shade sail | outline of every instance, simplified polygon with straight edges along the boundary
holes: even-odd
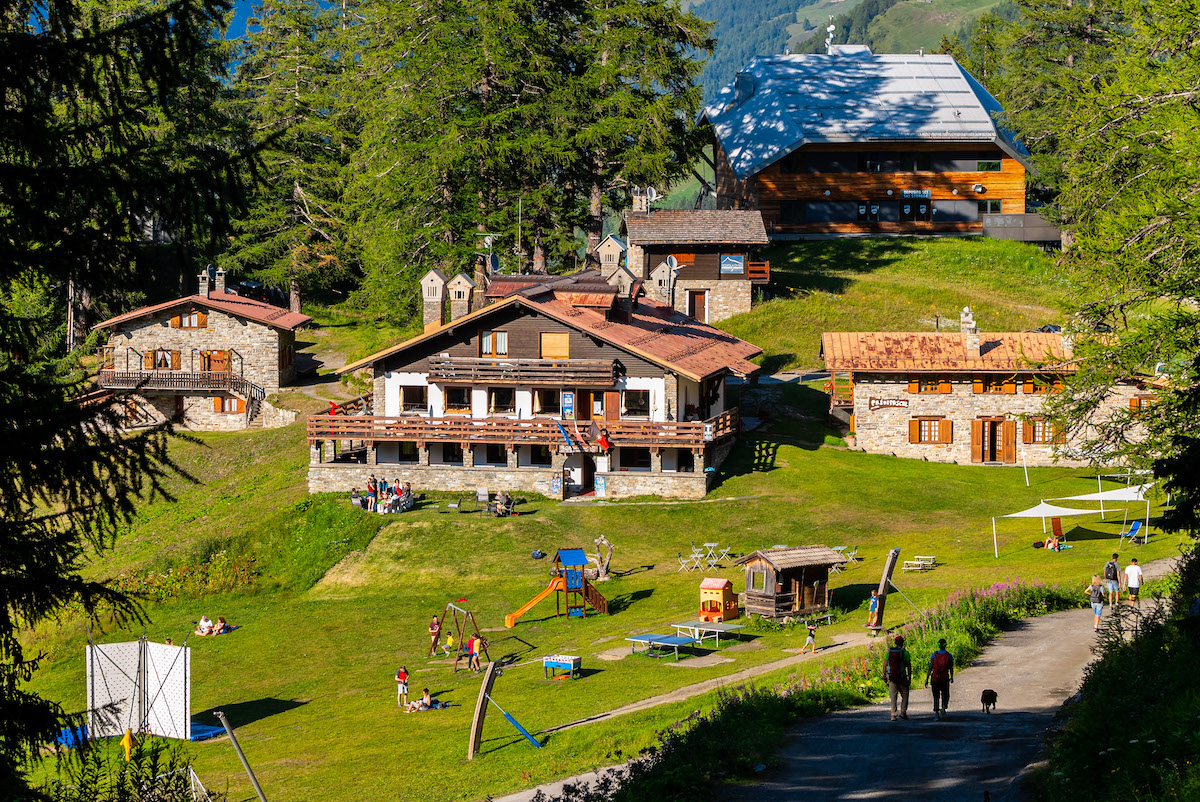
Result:
[[[1053,500],[1090,501],[1144,501],[1146,492],[1155,483],[1146,483],[1137,486],[1127,487],[1087,494],[1058,498]]]
[[[1049,504],[1044,501],[1038,505],[1029,509],[997,517],[1017,517],[1040,518],[1060,517],[1091,514],[1098,514],[1100,510],[1089,510],[1061,507]]]

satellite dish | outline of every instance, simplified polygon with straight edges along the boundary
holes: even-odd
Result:
[[[827,28],[827,33],[832,33],[836,30],[836,26],[830,24]]]
[[[668,255],[665,260],[666,265],[673,270],[678,267],[678,262],[676,258],[672,255]]]
[[[484,245],[489,249],[491,248],[493,243],[493,239],[491,235],[484,236]]]
[[[489,260],[488,258],[490,272],[494,274],[500,272],[500,260],[498,255],[493,253],[489,255]]]
[[[217,269],[214,264],[211,263],[206,266],[206,271],[210,282],[215,282],[216,278]]]
[[[646,197],[648,202],[652,202],[658,197],[658,193],[656,191],[653,187],[648,187],[645,192]]]

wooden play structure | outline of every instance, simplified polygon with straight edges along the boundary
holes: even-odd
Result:
[[[733,589],[731,580],[720,578],[705,578],[700,585],[700,608],[698,617],[700,621],[709,622],[722,622],[740,618],[740,612],[737,593]]]
[[[739,558],[735,564],[744,566],[746,571],[745,608],[747,615],[755,614],[772,619],[794,616],[805,616],[827,612],[830,607],[829,581],[831,568],[846,561],[846,557],[823,545],[811,545],[802,547],[762,549]]]
[[[583,575],[589,561],[583,549],[561,549],[554,556],[554,576],[546,588],[519,609],[505,617],[505,627],[513,628],[517,620],[552,593],[556,594],[556,616],[562,616],[564,605],[568,618],[584,618],[588,605],[598,613],[607,614],[608,608],[607,601]]]
[[[481,635],[476,623],[473,613],[458,606],[454,603],[447,603],[445,610],[439,620],[439,630],[436,638],[431,638],[431,642],[428,656],[434,657],[439,647],[442,634],[446,632],[446,623],[449,616],[453,627],[452,634],[456,637],[454,652],[454,671],[457,672],[460,660],[468,658],[463,651],[468,636],[473,634],[480,644],[480,653],[490,661],[490,655],[488,651],[488,641]]]

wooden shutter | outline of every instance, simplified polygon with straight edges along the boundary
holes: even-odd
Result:
[[[1029,420],[1024,420],[1022,423],[1022,444],[1033,444],[1034,423]]]
[[[155,367],[155,352],[152,350],[143,353],[143,366],[145,370],[153,370]],[[1136,401],[1136,398],[1131,400]]]
[[[918,393],[920,388],[918,376],[910,376],[908,382],[908,392],[913,394]]]
[[[540,359],[569,359],[569,332],[540,332]]]
[[[972,382],[972,387],[973,393],[979,394],[983,392],[983,381],[982,377],[973,377]]]
[[[1035,381],[1031,378],[1023,380],[1023,394],[1035,394],[1037,387]]]
[[[1016,421],[1005,420],[1002,424],[1002,462],[1011,464],[1016,462]]]
[[[177,350],[172,350],[170,353],[170,360],[171,370],[181,370],[181,352]]]
[[[197,327],[202,328],[207,328],[207,314],[203,312],[197,312]]]
[[[1129,398],[1129,406],[1131,410],[1138,410],[1140,407],[1140,399],[1136,397]]]
[[[245,401],[241,398],[236,398],[236,413],[245,413]]]
[[[1058,444],[1062,444],[1066,442],[1065,432],[1061,424],[1056,422],[1052,424],[1053,439],[1053,443]]]
[[[971,422],[971,461],[974,463],[982,463],[983,459],[983,440],[984,422],[980,420],[975,420]]]
[[[953,439],[952,433],[953,431],[953,421],[948,419],[944,419],[939,422],[939,437],[938,442],[947,444],[952,443]]]
[[[1016,394],[1016,379],[1014,378],[1004,380],[1002,387],[1002,392],[1005,394]]]
[[[171,317],[170,322],[170,328],[181,328],[181,315],[176,315]]]
[[[920,420],[913,418],[915,419],[910,419],[908,432],[909,436],[909,443],[919,443],[920,439]]]
[[[223,413],[223,406],[222,399],[219,395],[213,398],[214,404],[214,411],[217,413]]]
[[[949,377],[939,377],[938,382],[938,387],[937,392],[943,394],[949,394],[952,390],[952,386]]]

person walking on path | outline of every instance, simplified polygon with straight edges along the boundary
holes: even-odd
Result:
[[[1093,575],[1090,585],[1084,591],[1088,593],[1094,617],[1094,629],[1099,630],[1100,626],[1100,622],[1103,610],[1104,594],[1104,587],[1101,583],[1100,575]]]
[[[935,718],[939,720],[945,720],[949,698],[950,686],[954,681],[954,657],[946,650],[947,642],[944,638],[938,641],[938,650],[931,654],[930,660],[925,679],[925,686],[932,686],[933,701]]]
[[[1132,558],[1129,565],[1125,568],[1125,582],[1128,593],[1129,603],[1132,606],[1140,606],[1139,599],[1140,585],[1142,584],[1143,574],[1136,558]]]
[[[809,647],[812,646],[812,651],[814,654],[816,650],[815,643],[815,638],[817,627],[815,623],[806,623],[807,633],[805,643],[799,653],[804,654]]]
[[[1113,553],[1111,560],[1105,564],[1104,571],[1104,577],[1108,593],[1109,606],[1114,606],[1119,601],[1120,589],[1120,579],[1122,572],[1118,560],[1118,553]]]
[[[885,671],[891,705],[891,721],[897,720],[897,702],[899,697],[899,718],[907,719],[907,713],[912,675],[911,656],[904,646],[904,636],[896,636],[893,647],[889,648],[886,656]]]
[[[872,628],[877,625],[878,613],[878,590],[872,590],[869,602],[867,627]]]

